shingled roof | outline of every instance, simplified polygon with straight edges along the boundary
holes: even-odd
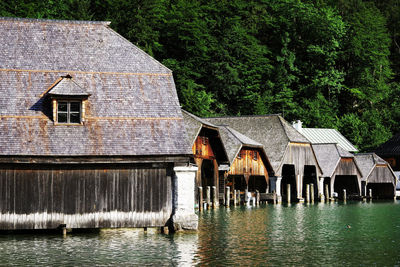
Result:
[[[20,155],[71,156],[94,155],[98,156],[121,155],[191,155],[190,145],[186,142],[184,124],[171,71],[107,26],[109,22],[95,22],[0,18],[0,107],[0,155]],[[48,113],[51,108],[45,97],[48,92],[62,94],[90,93],[83,126],[55,125]],[[72,76],[70,80],[59,81],[62,76]],[[57,88],[51,88],[58,81]]]
[[[209,134],[210,139],[210,143],[216,156],[219,163],[228,163],[229,159],[227,153],[226,148],[221,138],[220,128],[217,126],[201,118],[182,109],[182,112],[186,127],[187,139],[191,146],[193,147],[194,144],[201,131],[207,129]]]
[[[325,177],[332,177],[339,163],[341,158],[354,158],[354,155],[345,150],[336,144],[312,144],[313,148],[319,164],[322,170]]]
[[[384,172],[380,172],[378,177],[373,177],[374,180],[379,180],[381,182],[393,183],[394,185],[396,182],[396,177],[391,168],[389,164],[384,160],[374,153],[358,153],[360,154],[355,154],[355,158],[358,165],[361,171],[362,175],[362,181],[367,181],[370,177],[373,172],[374,168],[378,165],[384,166],[386,167]],[[373,181],[371,182],[375,182],[377,181]]]
[[[375,153],[383,157],[396,157],[400,156],[400,132],[396,134],[392,137],[392,138],[378,147],[375,151]]]
[[[271,164],[275,171],[279,168],[285,154],[286,148],[290,142],[297,143],[309,143],[311,142],[298,132],[286,121],[279,115],[265,115],[263,116],[251,116],[227,117],[205,118],[205,120],[218,125],[226,125],[245,135],[250,137],[263,145],[266,153]]]

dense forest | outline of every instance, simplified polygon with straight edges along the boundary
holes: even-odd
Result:
[[[326,127],[338,129],[363,151],[369,151],[388,139],[400,129],[400,0],[375,1],[349,0],[260,0],[256,1],[240,0],[222,0],[216,1],[186,0],[1,0],[0,5],[0,16],[15,17],[111,21],[111,27],[165,65],[173,71],[182,108],[200,116],[261,114],[280,113],[289,121],[301,119],[306,127]]]

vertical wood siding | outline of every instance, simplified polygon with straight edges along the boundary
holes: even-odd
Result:
[[[167,175],[167,167],[135,166],[84,166],[74,165],[56,166],[28,166],[20,167],[0,166],[0,229],[38,229],[55,228],[64,223],[71,228],[137,227],[164,226],[172,213],[172,198],[171,177]]]
[[[307,165],[311,165],[318,166],[317,161],[314,154],[310,144],[302,143],[290,143],[286,151],[285,157],[282,163],[282,167],[285,164],[290,165],[294,165],[295,167],[295,174],[299,175],[303,175],[304,171],[304,166]],[[319,170],[317,166],[317,173],[319,173]]]
[[[263,176],[268,177],[268,173],[260,155],[257,150],[249,149],[242,149],[239,154],[235,159],[229,170],[229,175],[240,175],[259,176]]]
[[[358,170],[355,163],[354,158],[341,158],[339,163],[337,167],[336,168],[334,175],[354,175],[358,176],[358,179],[361,179],[361,175]]]
[[[196,140],[192,148],[193,153],[194,157],[206,159],[213,159],[216,157],[215,156],[211,147],[209,138],[204,136],[197,136]]]
[[[394,187],[395,183],[395,178],[388,166],[384,165],[376,165],[375,167],[367,179],[367,183],[389,183],[393,184]]]

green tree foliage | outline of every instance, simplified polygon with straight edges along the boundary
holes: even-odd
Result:
[[[112,22],[111,27],[161,62],[173,71],[180,101],[183,108],[200,116],[280,113],[288,120],[301,119],[307,127],[330,127],[337,128],[363,151],[372,149],[389,138],[395,132],[399,131],[400,119],[400,0],[263,0],[257,1],[235,0],[208,1],[200,0],[8,0],[2,0],[0,4],[0,16],[40,18],[96,20],[107,20]]]

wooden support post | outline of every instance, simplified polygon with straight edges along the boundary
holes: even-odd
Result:
[[[203,189],[200,185],[198,188],[198,203],[199,211],[202,211],[203,209]]]
[[[217,207],[219,203],[218,204],[217,190],[216,186],[212,186],[212,206],[214,209],[217,208]]]
[[[233,193],[233,206],[236,206],[237,204],[236,193],[237,195],[237,190],[234,190]]]
[[[249,204],[249,200],[250,201],[248,197],[248,190],[246,187],[245,192],[244,200],[246,205]]]
[[[310,193],[311,203],[314,203],[314,185],[312,182],[310,185]]]
[[[291,202],[291,184],[287,184],[287,203],[290,204]]]
[[[147,227],[144,227],[144,233],[147,233]]]
[[[343,199],[345,202],[347,197],[346,193],[346,189],[343,189]]]
[[[372,199],[372,189],[369,189],[369,198]]]
[[[236,190],[237,192],[236,191],[237,195],[236,197],[237,201],[237,203],[240,207],[241,204],[241,201],[240,190]]]
[[[309,203],[310,201],[310,184],[306,184],[306,203]]]
[[[62,230],[63,237],[66,237],[67,235],[67,228],[65,227],[63,227]]]
[[[327,202],[328,202],[330,197],[329,196],[329,185],[327,184],[325,184],[325,197]]]
[[[161,227],[161,233],[168,235],[169,234],[169,230],[168,226],[163,226],[165,227]]]
[[[210,190],[210,186],[207,186],[206,189],[206,197],[207,209],[211,208],[210,207],[211,201]]]
[[[274,189],[273,194],[273,204],[277,204],[277,195]]]
[[[226,190],[225,194],[226,192],[225,199],[225,206],[228,207],[229,207],[230,203],[230,187],[228,186],[227,185]]]
[[[259,206],[260,204],[260,193],[257,189],[256,191],[256,206]]]

